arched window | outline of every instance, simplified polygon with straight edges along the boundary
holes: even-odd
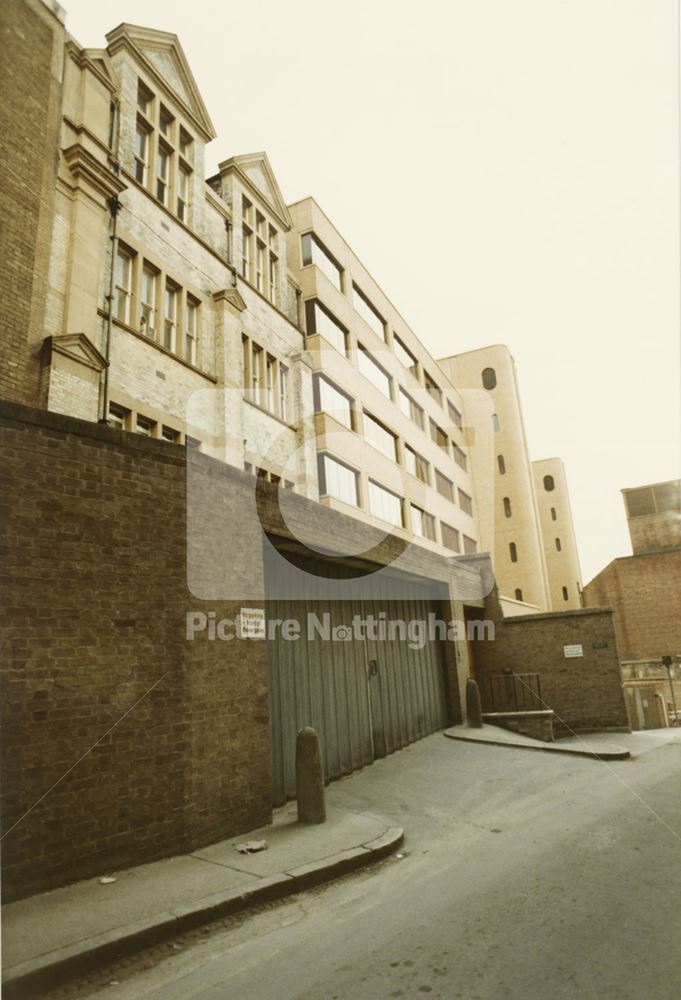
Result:
[[[518,602],[523,600],[522,590],[516,587],[515,592],[515,598]]]
[[[562,589],[562,593],[563,599],[564,601],[568,601],[569,597],[568,596],[568,591],[567,587],[563,586]]]
[[[503,500],[504,513],[507,518],[510,518],[512,513],[511,508],[511,503],[509,497],[504,497]]]
[[[496,374],[494,369],[487,367],[482,372],[482,382],[484,389],[491,390],[495,388],[497,384]]]
[[[513,542],[509,543],[509,548],[510,558],[513,563],[517,562],[517,553],[516,544]]]
[[[560,552],[562,549],[561,541],[559,537],[555,537],[555,543],[556,551]]]
[[[554,491],[555,485],[554,478],[550,475],[543,476],[543,481],[544,489],[548,492]]]
[[[499,432],[500,428],[500,421],[497,413],[492,414],[492,422],[494,433]]]
[[[556,509],[553,507],[550,508],[551,519],[555,521],[557,520],[557,516]]]
[[[504,456],[500,454],[497,458],[499,473],[503,476],[506,472]]]

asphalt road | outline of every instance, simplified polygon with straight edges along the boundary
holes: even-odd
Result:
[[[470,1000],[644,1000],[676,1000],[681,994],[681,743],[663,746],[634,760],[614,764],[452,742],[437,734],[328,789],[337,806],[380,812],[406,828],[404,851],[373,868],[319,889],[193,933],[59,991],[59,997],[177,1000],[352,1000],[425,997]]]

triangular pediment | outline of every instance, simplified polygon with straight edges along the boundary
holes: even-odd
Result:
[[[262,199],[287,228],[292,228],[292,220],[281,191],[266,153],[262,151],[251,154],[246,154],[233,157],[219,164],[219,169],[221,174],[235,169],[241,176]]]
[[[216,132],[192,74],[178,38],[175,34],[123,23],[106,35],[111,56],[122,48],[127,48],[155,82],[165,90],[167,95],[175,99],[182,109],[194,123],[207,142],[216,137]]]
[[[45,339],[52,351],[100,371],[109,366],[108,362],[84,333],[75,333],[52,336]]]

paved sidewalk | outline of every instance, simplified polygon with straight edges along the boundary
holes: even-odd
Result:
[[[640,756],[666,743],[681,742],[681,728],[615,733],[590,733],[585,735],[559,739],[550,743],[524,736],[493,725],[485,724],[477,730],[460,724],[444,731],[444,735],[451,739],[553,753],[568,754],[600,760],[621,760]]]
[[[98,877],[5,905],[2,910],[3,997],[34,995],[41,983],[52,985],[58,981],[182,931],[258,903],[300,891],[384,857],[398,846],[403,837],[403,830],[377,815],[329,809],[327,823],[309,827],[296,822],[296,802],[276,811],[272,825],[184,855],[109,874],[116,880],[102,885]],[[251,855],[236,851],[237,843],[266,840],[267,849]]]

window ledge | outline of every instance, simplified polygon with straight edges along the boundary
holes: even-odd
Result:
[[[112,318],[112,324],[118,328],[130,334],[174,361],[189,369],[198,375],[217,385],[218,380],[217,377],[193,364],[180,356],[170,351],[157,342],[148,337],[132,327],[113,317]],[[97,310],[101,316],[106,317],[106,313],[101,310]]]
[[[255,409],[281,424],[283,426],[290,430],[295,431],[296,428],[294,424],[288,422],[266,408],[260,404],[244,395],[243,398],[244,402],[248,404]]]

